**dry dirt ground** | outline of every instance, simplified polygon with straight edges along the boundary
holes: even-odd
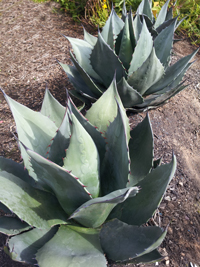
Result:
[[[190,86],[162,107],[149,112],[154,133],[155,153],[156,158],[163,156],[163,162],[169,162],[173,151],[177,157],[178,165],[176,173],[163,200],[159,209],[151,223],[165,227],[169,224],[168,234],[160,250],[165,257],[161,263],[148,265],[149,266],[161,266],[184,267],[189,266],[190,262],[200,266],[200,162],[199,158],[200,148],[200,63],[200,53],[195,57],[196,61],[188,71],[186,77]],[[71,88],[67,78],[57,63],[55,59],[65,63],[69,63],[69,43],[61,34],[73,37],[83,38],[83,31],[81,25],[75,24],[69,16],[60,12],[57,3],[49,2],[42,4],[37,4],[28,0],[0,0],[0,85],[10,97],[35,110],[39,110],[44,93],[46,84],[55,97],[64,105],[66,97],[65,87]],[[2,94],[0,94],[0,155],[19,161],[19,155],[16,143],[11,132],[15,132],[15,125],[11,114]],[[175,44],[173,62],[195,50],[187,41],[182,41]],[[20,263],[12,262],[2,250],[6,240],[5,236],[0,235],[0,267],[17,267],[28,266]],[[134,116],[130,114],[130,121],[133,126],[146,115],[142,114]],[[91,28],[87,30],[92,32]]]

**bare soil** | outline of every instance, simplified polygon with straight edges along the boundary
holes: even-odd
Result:
[[[189,266],[190,262],[200,265],[200,162],[199,158],[200,150],[200,65],[200,54],[197,54],[195,62],[188,71],[185,77],[190,85],[182,92],[173,98],[164,106],[149,112],[154,133],[155,151],[155,158],[163,156],[163,162],[169,162],[173,151],[177,157],[178,165],[176,173],[156,214],[150,223],[165,227],[169,225],[167,236],[160,250],[165,257],[162,262],[145,266],[160,266],[183,267]],[[56,59],[63,63],[69,63],[69,43],[62,35],[79,38],[83,38],[83,30],[81,25],[75,24],[68,15],[59,11],[59,4],[52,2],[40,4],[27,0],[0,0],[0,87],[12,98],[34,110],[40,109],[46,85],[57,99],[64,105],[66,97],[65,88],[71,88],[66,76],[57,63]],[[1,93],[0,95],[0,155],[18,161],[20,157],[17,146],[12,134],[15,130],[15,125],[10,111]],[[3,250],[6,240],[5,235],[0,235],[0,267],[20,267],[28,265],[11,261]],[[196,49],[185,40],[175,44],[173,62],[190,53]],[[134,115],[130,114],[130,122],[133,126],[144,118],[145,114]],[[90,33],[95,30],[88,25],[84,25]]]

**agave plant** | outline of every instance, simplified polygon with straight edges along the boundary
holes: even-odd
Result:
[[[69,97],[66,108],[59,104],[47,89],[40,112],[33,111],[13,100],[5,94],[6,99],[11,109],[17,126],[18,142],[23,160],[22,165],[9,159],[0,157],[0,208],[6,211],[5,216],[0,217],[0,232],[9,236],[5,251],[13,260],[33,265],[37,264],[41,267],[94,266],[103,267],[107,266],[107,259],[120,263],[134,263],[154,261],[162,258],[156,248],[160,245],[165,236],[167,231],[155,226],[146,226],[146,222],[151,218],[158,206],[175,171],[176,165],[175,155],[170,163],[161,165],[159,161],[153,161],[153,137],[150,122],[148,116],[134,128],[130,131],[127,117],[116,88],[116,84],[114,80],[108,89],[88,111],[85,118],[75,106]]]
[[[119,18],[113,8],[108,20],[103,28],[102,32],[98,31],[98,37],[93,36],[84,30],[84,40],[69,37],[65,37],[70,41],[74,54],[70,52],[73,66],[60,63],[60,64],[68,76],[75,89],[69,92],[88,104],[97,100],[107,89],[116,72],[117,88],[122,101],[125,108],[132,108],[133,111],[139,112],[162,105],[166,101],[186,87],[181,81],[186,71],[191,66],[190,60],[193,58],[197,51],[181,59],[173,65],[170,65],[171,56],[171,52],[173,44],[174,32],[180,23],[172,15],[172,9],[167,10],[169,0],[163,6],[156,20],[152,13],[150,0],[143,0],[138,8],[135,16],[133,18],[131,10],[128,15],[124,4],[122,19]]]

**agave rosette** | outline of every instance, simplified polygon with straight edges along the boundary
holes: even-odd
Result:
[[[107,267],[107,259],[117,262],[127,263],[131,262],[136,263],[153,261],[162,258],[156,248],[160,245],[166,234],[166,230],[153,226],[146,227],[141,226],[151,218],[158,206],[175,171],[176,165],[175,155],[170,163],[162,165],[153,160],[153,137],[150,122],[148,116],[130,132],[128,119],[116,88],[116,84],[114,80],[108,89],[88,111],[85,118],[68,97],[66,108],[59,104],[47,89],[40,112],[33,111],[26,107],[16,102],[6,95],[5,96],[15,119],[17,129],[19,146],[23,160],[23,165],[2,157],[0,157],[0,208],[6,211],[5,216],[0,217],[0,232],[9,236],[5,250],[8,255],[14,260],[31,264],[37,264],[41,267],[92,266]]]
[[[118,17],[113,8],[107,21],[101,32],[98,32],[98,37],[93,36],[84,30],[84,40],[68,37],[66,37],[71,43],[73,50],[70,54],[74,66],[59,63],[67,74],[75,89],[69,92],[88,104],[97,100],[107,89],[116,73],[117,88],[124,107],[139,112],[162,105],[166,101],[186,87],[181,81],[185,73],[191,64],[190,61],[196,54],[197,50],[191,54],[181,59],[173,65],[170,65],[171,53],[174,37],[174,32],[180,23],[172,15],[172,8],[168,9],[169,0],[164,4],[155,21],[151,8],[151,1],[143,0],[138,8],[135,16],[133,18],[131,10],[128,15],[124,4],[122,15],[122,19]]]

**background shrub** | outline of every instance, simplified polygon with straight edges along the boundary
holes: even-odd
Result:
[[[96,26],[103,27],[110,13],[111,8],[113,3],[116,12],[120,16],[123,6],[123,0],[69,0],[55,0],[60,3],[62,8],[69,12],[75,20],[80,20],[87,19],[87,22]],[[174,16],[179,16],[179,19],[186,18],[181,24],[177,30],[177,32],[183,34],[187,36],[191,39],[192,43],[197,45],[200,44],[200,0],[177,0],[175,5],[173,0],[171,0],[170,6],[172,6],[173,10]],[[126,7],[128,11],[131,6],[134,13],[141,1],[141,0],[126,0]],[[153,1],[153,5],[156,4],[156,9],[159,11],[165,2],[165,1],[156,0],[158,1]]]
[[[173,9],[174,11],[174,16],[180,15],[179,16],[180,20],[181,19],[187,16],[187,17],[181,24],[177,30],[177,32],[180,32],[187,36],[191,39],[192,43],[197,45],[200,44],[200,0],[177,0],[177,2]]]

